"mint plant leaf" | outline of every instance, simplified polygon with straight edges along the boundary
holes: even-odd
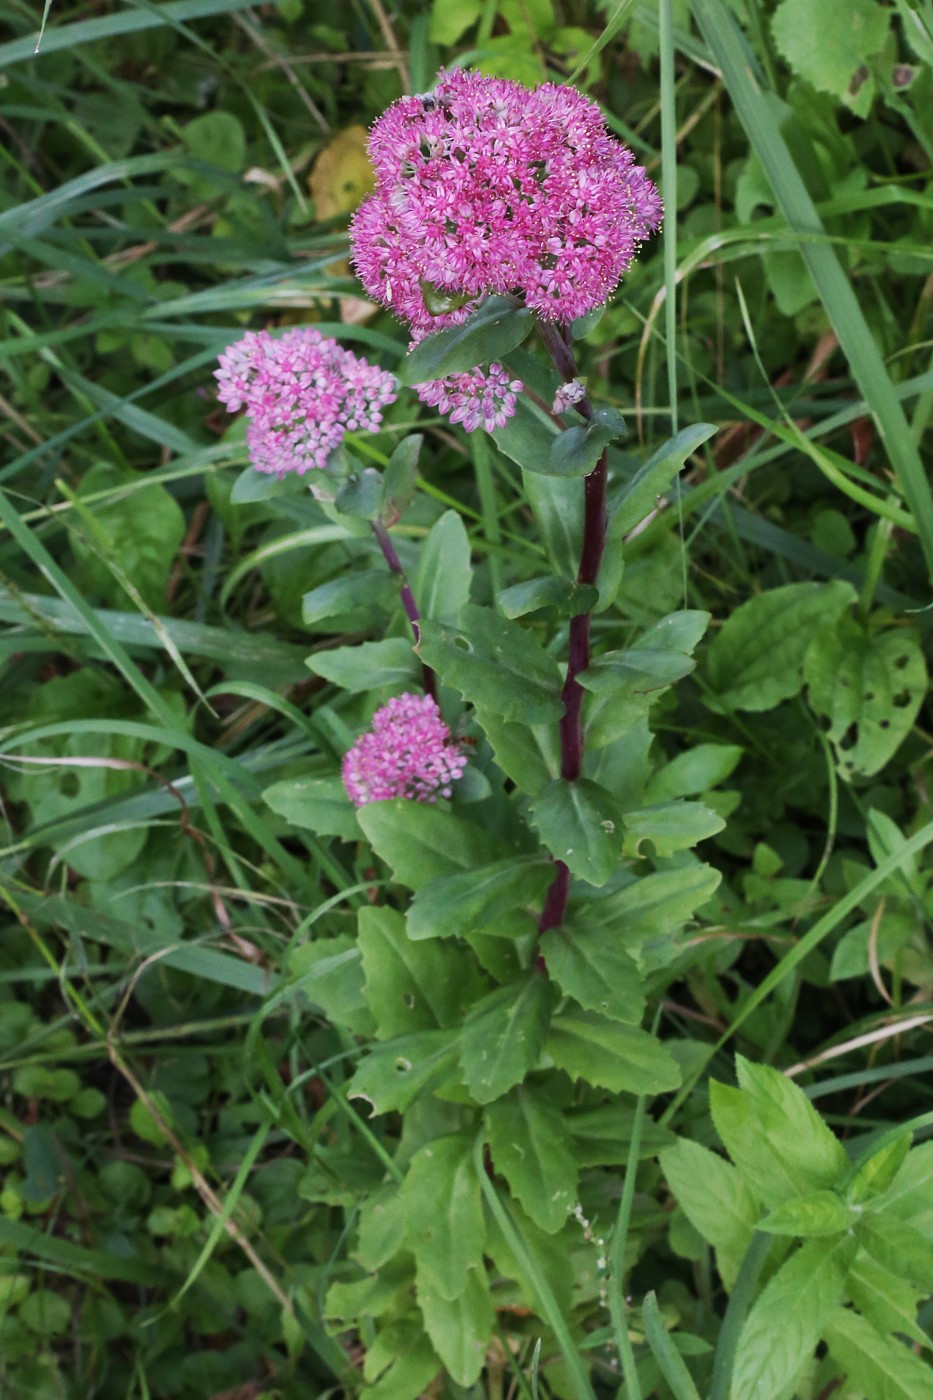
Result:
[[[758,1228],[772,1234],[805,1238],[829,1236],[851,1229],[857,1217],[845,1204],[835,1192],[823,1190],[787,1200],[759,1222]]]
[[[732,1287],[755,1230],[759,1214],[757,1203],[735,1167],[708,1149],[688,1139],[681,1139],[660,1153],[660,1165],[678,1203],[692,1225],[716,1251],[717,1266],[727,1289]]]
[[[826,1335],[831,1354],[848,1373],[857,1378],[863,1393],[871,1396],[871,1400],[933,1400],[933,1369],[899,1340],[880,1333],[864,1318],[849,1308],[835,1311]]]

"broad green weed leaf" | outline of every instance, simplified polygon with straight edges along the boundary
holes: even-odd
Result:
[[[499,842],[484,829],[435,806],[404,799],[368,803],[358,811],[359,824],[378,855],[390,866],[396,879],[416,892],[437,879],[487,864],[506,854]]]
[[[602,926],[583,927],[576,929],[555,928],[547,931],[541,936],[540,947],[550,974],[564,993],[572,997],[583,1008],[629,1024],[639,1024],[644,1013],[645,999],[637,966],[622,946],[618,931]]]
[[[784,585],[749,599],[731,614],[709,646],[708,665],[710,680],[719,704],[726,710],[765,711],[799,692],[803,684],[803,663],[809,645],[819,629],[831,624],[855,601],[855,590],[850,583],[837,580],[827,583],[804,583]]]
[[[517,308],[504,298],[490,295],[463,325],[443,329],[428,336],[412,349],[399,366],[399,379],[402,384],[414,385],[471,370],[477,366],[499,361],[523,341],[530,331],[533,323],[532,313],[524,308]]]
[[[494,933],[496,921],[512,911],[541,901],[553,878],[553,867],[542,859],[514,857],[433,881],[419,890],[410,906],[407,923],[408,937],[413,940],[444,938],[460,936],[489,927]]]
[[[571,1010],[553,1018],[545,1047],[557,1066],[571,1077],[616,1093],[625,1092],[640,1095],[653,1095],[676,1089],[681,1081],[680,1069],[670,1052],[659,1040],[639,1028],[611,1021],[595,1013]]]
[[[732,1287],[753,1235],[759,1215],[757,1203],[735,1167],[703,1146],[688,1139],[681,1139],[660,1153],[660,1164],[666,1178],[688,1220],[715,1249],[718,1269],[727,1288]]]
[[[581,1167],[624,1164],[630,1159],[635,1109],[615,1103],[607,1103],[593,1108],[576,1109],[565,1113],[565,1120],[574,1142],[574,1152]],[[643,1123],[639,1151],[640,1159],[652,1158],[676,1141],[673,1134],[648,1118]]]
[[[463,1009],[483,991],[472,957],[460,947],[415,943],[407,936],[404,915],[386,906],[364,907],[358,913],[358,941],[365,978],[364,993],[375,1020],[379,1037],[384,1038],[456,1024]]]
[[[420,1148],[413,1157],[400,1190],[405,1213],[408,1244],[415,1257],[420,1294],[435,1293],[447,1300],[459,1298],[464,1291],[469,1271],[482,1271],[485,1230],[481,1193],[473,1161],[473,1136],[463,1133],[434,1139]]]
[[[503,426],[493,429],[492,436],[499,450],[522,468],[524,475],[564,485],[578,485],[575,479],[549,477],[543,474],[543,466],[547,465],[552,445],[556,439],[558,429],[543,409],[530,402],[525,394],[520,394],[517,399],[515,413]]]
[[[576,1198],[578,1170],[562,1114],[528,1086],[519,1086],[485,1110],[489,1146],[496,1171],[506,1178],[512,1193],[539,1227],[547,1233],[555,1233],[566,1224],[569,1209]]]
[[[572,910],[570,924],[592,922],[616,931],[627,950],[636,955],[647,940],[659,935],[673,938],[681,929],[685,921],[711,897],[721,881],[721,874],[708,865],[696,864],[673,870],[660,871],[634,880],[622,888],[602,898],[596,898],[579,906],[579,912]]]
[[[522,489],[533,513],[537,530],[556,575],[565,579],[576,578],[582,537],[583,512],[583,494],[577,481],[542,476],[539,472],[522,471]],[[540,448],[546,458],[553,435],[553,424],[541,430],[545,436]],[[518,412],[506,427],[505,431],[519,416]],[[522,407],[524,396],[520,396],[518,407]]]
[[[875,0],[821,0],[818,14],[809,0],[781,0],[771,24],[776,47],[794,71],[813,86],[842,100],[859,116],[867,116],[875,90],[873,79],[868,73],[859,81],[860,70],[882,51],[888,38],[891,12]]]
[[[469,600],[471,579],[470,544],[460,515],[454,511],[446,511],[434,524],[420,547],[418,569],[413,586],[421,616],[434,622],[457,627],[463,607]]]
[[[308,656],[305,663],[311,671],[351,693],[362,693],[382,686],[405,687],[417,682],[419,675],[418,662],[410,642],[402,638],[388,638],[383,640],[319,651]]]
[[[136,588],[149,607],[158,613],[165,608],[167,583],[185,532],[185,520],[181,508],[164,486],[106,464],[99,464],[86,473],[81,482],[79,499],[85,501],[101,492],[110,492],[112,498],[88,502],[87,509],[93,518],[93,533],[77,530],[72,535],[72,547],[88,581],[106,600],[125,606],[126,594],[107,566],[107,559],[112,560]]]
[[[479,18],[482,12],[482,0],[432,0],[429,36],[432,42],[446,46],[455,44],[462,36]]]
[[[364,1316],[376,1318],[393,1309],[403,1293],[411,1285],[411,1261],[395,1261],[379,1274],[332,1284],[327,1293],[325,1304],[325,1315],[329,1321],[337,1323],[351,1323]]]
[[[69,1329],[72,1319],[72,1311],[71,1304],[62,1294],[49,1289],[40,1288],[32,1291],[19,1308],[18,1313],[20,1319],[27,1329],[38,1337],[49,1338],[62,1335]]]
[[[372,1049],[356,1070],[347,1087],[348,1098],[368,1101],[375,1115],[395,1111],[404,1113],[422,1093],[448,1080],[461,1081],[456,1066],[459,1047],[459,1032],[455,1030],[422,1031],[393,1039]]]
[[[491,1103],[521,1081],[537,1064],[544,1041],[547,1026],[550,989],[546,978],[535,969],[524,975],[524,980],[501,987],[475,1004],[461,1031],[460,1061],[464,1077],[472,1095],[481,1104]]]
[[[417,1400],[426,1393],[440,1366],[439,1358],[425,1335],[420,1322],[393,1326],[380,1334],[379,1341],[383,1343],[391,1359],[389,1364],[365,1390],[367,1400]],[[368,1349],[368,1361],[372,1349]]]
[[[420,1270],[417,1285],[418,1303],[423,1315],[427,1335],[453,1381],[463,1387],[471,1387],[477,1382],[484,1368],[490,1340],[495,1328],[495,1314],[485,1271],[474,1269],[466,1275],[462,1292],[455,1300],[447,1300],[436,1290],[429,1286],[422,1286]]]
[[[554,858],[565,863],[573,875],[597,887],[606,883],[618,863],[621,852],[621,832],[618,814],[608,793],[597,784],[585,778],[572,782],[559,778],[550,783],[535,797],[531,810],[533,823]]]
[[[813,638],[805,656],[804,670],[811,707],[830,720],[828,735],[834,745],[840,774],[847,779],[873,775],[885,766],[912,729],[927,689],[927,670],[918,636],[904,629],[871,635],[854,619],[843,615],[834,628],[822,628]]]
[[[397,585],[385,568],[381,570],[360,570],[342,574],[304,594],[302,601],[302,620],[308,627],[318,631],[350,630],[354,624],[353,613],[359,616],[359,626],[371,622],[374,610],[390,611],[397,599]],[[321,624],[337,619],[341,621],[341,626],[322,627]],[[347,626],[343,621],[349,615],[351,620]]]
[[[507,618],[514,619],[544,608],[555,608],[559,617],[569,617],[590,610],[596,602],[598,594],[596,589],[588,585],[582,585],[560,577],[549,576],[524,581],[502,591],[497,597],[499,608]]]
[[[262,791],[262,799],[271,810],[295,826],[312,831],[321,836],[338,836],[348,840],[359,839],[360,832],[355,809],[350,802],[340,777],[336,775],[331,777],[285,779]]]
[[[813,1240],[802,1246],[775,1274],[752,1307],[740,1335],[735,1358],[730,1395],[731,1400],[791,1400],[799,1378],[837,1307],[845,1286],[848,1269],[856,1250],[853,1239],[835,1241]]]
[[[379,516],[381,522],[389,529],[405,514],[415,497],[417,489],[418,463],[424,439],[422,434],[410,434],[399,442],[393,451],[383,473],[383,490]]]
[[[933,1369],[900,1340],[881,1333],[860,1315],[850,1309],[837,1309],[827,1330],[827,1341],[832,1355],[846,1372],[857,1378],[863,1393],[875,1400],[933,1400]]]
[[[404,1199],[396,1182],[391,1182],[372,1192],[360,1207],[357,1220],[357,1244],[355,1256],[364,1267],[371,1271],[378,1271],[405,1246],[407,1239],[406,1208]]]
[[[698,796],[725,781],[737,767],[744,753],[744,748],[734,744],[702,743],[685,750],[669,761],[652,776],[645,790],[645,802],[654,804],[681,798]]]
[[[428,621],[423,624],[419,652],[425,663],[437,671],[445,683],[457,689],[468,701],[513,720],[536,723],[558,719],[564,709],[559,697],[560,673],[557,664],[528,630],[488,609],[468,604],[462,610],[462,627],[448,628]]]
[[[705,632],[710,614],[694,610],[685,610],[669,615],[643,633],[635,646],[622,651],[608,653],[596,659],[580,677],[581,683],[587,689],[597,694],[607,691],[628,699],[662,690],[694,669],[692,653]]]
[[[758,1228],[772,1234],[806,1238],[834,1235],[851,1228],[857,1218],[835,1192],[823,1190],[787,1200],[759,1222]]]

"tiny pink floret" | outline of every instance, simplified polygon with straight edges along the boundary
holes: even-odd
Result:
[[[489,433],[495,428],[503,426],[515,413],[517,395],[523,388],[522,382],[511,378],[501,365],[492,362],[486,370],[478,369],[415,385],[420,400],[447,415],[452,423],[460,423],[468,433],[482,427]]]
[[[435,803],[438,796],[450,797],[453,783],[462,775],[467,761],[443,720],[434,698],[406,693],[389,701],[374,714],[370,730],[363,734],[345,755],[342,768],[344,786],[353,805],[360,808],[367,803],[401,797],[424,803]]]
[[[341,443],[346,431],[376,431],[382,420],[382,409],[396,399],[396,378],[312,328],[299,326],[276,338],[265,332],[250,332],[222,352],[215,372],[219,400],[231,413],[245,407],[248,419],[247,438],[252,464],[257,470],[282,476],[289,472],[302,473],[325,466],[330,453]]]

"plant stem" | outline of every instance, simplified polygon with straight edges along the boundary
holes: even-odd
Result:
[[[573,782],[581,776],[584,750],[582,711],[584,692],[577,677],[589,666],[590,640],[590,614],[588,610],[570,620],[567,671],[561,695],[566,709],[559,725],[561,752],[561,777]],[[577,580],[578,584],[595,585],[604,551],[607,527],[606,498],[608,459],[605,449],[595,468],[584,480],[584,526]],[[540,323],[541,337],[559,374],[566,383],[577,377],[577,367],[568,328]],[[569,872],[563,862],[558,861],[555,877],[548,892],[539,925],[539,933],[560,925],[566,911],[570,883]],[[593,420],[593,408],[585,394],[577,406],[582,418]]]
[[[412,630],[416,644],[420,641],[420,613],[400,560],[386,528],[379,520],[372,520],[371,524],[374,535],[390,570],[400,581],[399,590],[401,601]],[[422,663],[423,685],[425,693],[436,700],[437,696],[437,688],[436,675],[430,667]]]

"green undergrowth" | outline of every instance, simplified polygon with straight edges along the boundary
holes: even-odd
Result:
[[[619,1400],[920,1400],[933,1395],[930,1349],[933,1226],[930,713],[927,701],[933,526],[929,431],[933,405],[933,10],[928,0],[435,0],[435,4],[199,1],[51,10],[37,58],[40,8],[12,1],[0,57],[0,745],[3,829],[0,857],[0,1392],[11,1400],[314,1397]],[[619,552],[612,596],[594,619],[591,673],[593,790],[609,784],[625,815],[624,862],[587,838],[596,816],[571,812],[554,780],[557,672],[572,601],[545,573],[567,561],[572,480],[521,473],[508,431],[466,439],[402,391],[379,430],[348,445],[374,468],[419,433],[418,478],[393,540],[428,617],[421,654],[474,709],[470,770],[450,812],[398,802],[354,813],[338,779],[340,759],[374,709],[420,674],[397,598],[364,518],[326,511],[299,482],[261,479],[248,467],[244,430],[215,401],[215,356],[247,328],[311,324],[398,373],[408,344],[393,318],[364,305],[348,264],[347,217],[370,185],[363,130],[401,92],[421,92],[452,62],[523,81],[575,81],[658,180],[677,234],[646,246],[615,299],[575,343],[590,391],[606,406]],[[584,885],[565,928],[544,935],[549,984],[529,959],[551,848],[579,828],[573,875]],[[463,669],[464,635],[475,661],[508,654],[516,708]],[[507,361],[533,387],[541,368],[521,345]],[[512,791],[523,792],[519,835],[502,813]],[[502,937],[475,933],[479,918],[501,919]]]

